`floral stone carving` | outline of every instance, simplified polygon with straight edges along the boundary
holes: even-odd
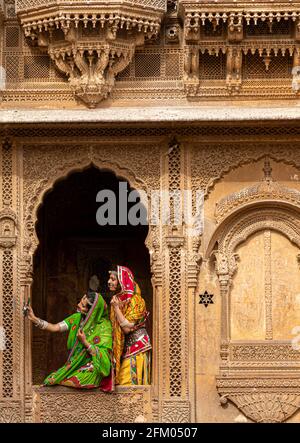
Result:
[[[85,1],[66,1],[62,7],[58,0],[53,7],[47,7],[47,2],[19,0],[17,4],[17,12],[22,24],[26,36],[42,49],[46,50],[58,69],[67,76],[71,87],[76,97],[80,99],[90,108],[95,108],[100,101],[107,98],[114,85],[116,75],[125,69],[132,60],[136,47],[144,44],[145,39],[150,39],[157,35],[159,30],[162,16],[166,9],[166,0],[155,0],[149,1],[145,4],[138,0],[128,2],[123,0],[108,2],[101,0],[92,3]]]

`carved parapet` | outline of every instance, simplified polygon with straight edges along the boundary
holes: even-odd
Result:
[[[117,423],[140,422],[152,422],[151,397],[151,386],[143,386],[117,387],[115,392],[109,395],[97,391],[85,392],[82,390],[76,390],[58,386],[51,389],[34,386],[33,393],[35,397],[34,402],[34,409],[35,420],[44,423],[67,423],[65,422],[78,423],[82,422],[91,423]]]
[[[58,69],[68,77],[70,85],[76,96],[91,108],[96,107],[99,102],[108,97],[114,85],[116,75],[125,69],[132,60],[136,47],[144,44],[145,39],[150,39],[159,33],[162,17],[167,7],[167,0],[148,0],[144,2],[140,0],[127,1],[123,0],[107,2],[103,0],[88,1],[80,0],[62,2],[58,0],[50,2],[34,0],[17,0],[17,12],[26,36],[42,49],[46,50]]]

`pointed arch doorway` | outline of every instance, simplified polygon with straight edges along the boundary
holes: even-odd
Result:
[[[117,225],[113,226],[98,226],[96,219],[96,212],[100,205],[96,201],[96,195],[100,190],[107,189],[114,191],[118,201],[119,183],[126,181],[107,170],[100,170],[93,165],[82,171],[71,173],[68,177],[58,181],[44,197],[43,202],[39,209],[36,230],[40,243],[34,257],[34,277],[32,289],[33,308],[36,315],[51,322],[56,323],[72,313],[78,301],[87,289],[89,278],[96,273],[100,281],[100,292],[108,299],[107,286],[108,272],[112,264],[122,264],[131,268],[140,286],[148,308],[152,315],[152,291],[149,253],[144,243],[148,233],[148,226]],[[66,361],[66,337],[62,334],[51,334],[34,328],[32,343],[32,384],[40,384],[48,373],[60,367]],[[128,183],[128,193],[132,189]]]

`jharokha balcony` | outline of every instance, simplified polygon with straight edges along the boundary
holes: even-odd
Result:
[[[114,85],[116,75],[125,69],[131,61],[134,55],[136,47],[144,44],[145,40],[155,37],[159,32],[163,15],[167,8],[167,0],[112,0],[108,1],[100,0],[91,1],[77,0],[70,1],[56,0],[16,0],[16,10],[25,34],[34,44],[47,51],[59,70],[68,76],[70,84],[76,96],[86,103],[90,107],[95,107],[100,101],[108,96]]]
[[[289,94],[299,94],[300,88],[300,0],[295,1],[283,0],[279,2],[271,0],[246,1],[220,0],[216,1],[164,0],[85,0],[16,0],[16,11],[27,40],[50,57],[57,69],[67,76],[71,88],[76,97],[92,108],[110,95],[117,79],[121,78],[128,70],[135,54],[143,48],[161,39],[168,46],[182,52],[183,61],[178,69],[182,69],[179,84],[188,100],[206,95],[250,95],[255,90],[260,97],[269,94],[267,80],[280,78],[279,90],[289,89]],[[152,62],[145,57],[143,69],[147,71]],[[254,82],[259,78],[263,79],[260,83]]]

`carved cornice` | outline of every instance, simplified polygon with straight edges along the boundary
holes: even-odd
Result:
[[[108,2],[104,0],[49,0],[16,0],[16,12],[19,17],[27,35],[27,32],[38,32],[47,31],[50,29],[62,29],[65,33],[73,23],[77,29],[82,22],[86,28],[88,23],[92,23],[93,27],[100,22],[102,29],[106,24],[112,29],[118,30],[123,28],[127,30],[136,28],[140,31],[146,32],[151,31],[152,26],[159,31],[162,14],[166,11],[166,0],[111,0]]]
[[[87,1],[81,0],[60,2],[60,0],[49,2],[42,0],[17,0],[17,13],[26,36],[42,49],[46,50],[58,69],[68,77],[70,85],[76,97],[80,99],[91,108],[95,108],[100,101],[107,98],[114,86],[116,75],[125,69],[132,60],[136,47],[144,44],[145,39],[149,39],[158,34],[163,14],[166,10],[167,4],[166,0],[148,0],[144,2],[140,0],[125,1],[121,0],[107,2],[103,0]]]
[[[250,2],[245,0],[239,1],[233,1],[220,0],[217,2],[200,1],[196,2],[188,0],[181,0],[179,10],[181,15],[187,20],[186,25],[195,28],[204,24],[206,20],[219,23],[220,21],[233,23],[235,19],[245,19],[248,25],[252,20],[256,25],[259,20],[277,20],[291,18],[294,20],[299,16],[300,0],[293,1],[285,0],[276,2],[276,1],[259,0],[254,2]]]

